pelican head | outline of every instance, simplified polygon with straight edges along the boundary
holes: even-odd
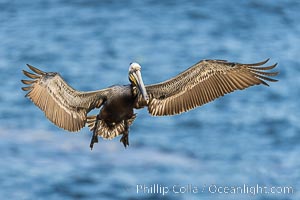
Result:
[[[145,101],[148,101],[149,99],[145,86],[142,79],[141,72],[141,66],[137,63],[134,62],[130,64],[129,69],[129,79],[132,85],[138,88],[139,91],[142,95]]]

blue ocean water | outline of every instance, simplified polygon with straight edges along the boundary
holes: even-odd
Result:
[[[0,104],[0,199],[250,199],[255,200],[300,199],[300,144],[299,106],[300,64],[299,56],[300,48],[300,2],[289,0],[274,1],[270,0],[228,1],[214,0],[191,1],[151,0],[140,1],[92,0],[40,0],[24,1],[0,0],[0,83],[1,87]],[[111,141],[101,140],[90,152],[89,145],[91,134],[86,127],[78,133],[69,133],[56,127],[45,118],[43,113],[24,97],[20,80],[24,78],[21,72],[28,63],[44,70],[59,72],[70,85],[79,90],[96,90],[115,84],[128,84],[128,63],[135,61],[141,63],[144,82],[148,84],[166,80],[202,59],[222,59],[245,63],[257,62],[270,57],[270,63],[278,62],[279,82],[272,83],[270,87],[259,86],[236,92],[182,115],[169,117],[152,117],[144,110],[137,110],[138,116],[130,130],[130,146],[125,150],[118,138]],[[293,192],[284,192],[284,187],[292,188]],[[246,190],[233,192],[238,186]],[[267,187],[262,192],[255,187]]]

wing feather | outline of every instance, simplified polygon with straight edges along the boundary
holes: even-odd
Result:
[[[204,60],[199,62],[173,78],[169,80],[156,84],[146,86],[146,90],[150,97],[148,104],[148,111],[153,115],[172,115],[181,113],[202,105],[228,93],[230,93],[236,90],[242,90],[251,86],[261,84],[268,85],[267,81],[273,82],[278,81],[270,77],[278,75],[278,72],[271,72],[267,71],[276,67],[277,63],[273,65],[265,67],[261,66],[267,63],[269,59],[264,61],[252,64],[244,64],[228,62],[223,60]]]
[[[33,80],[21,80],[23,84],[30,85],[21,89],[28,92],[26,95],[33,103],[43,111],[48,119],[52,122],[59,127],[69,131],[77,131],[84,127],[86,122],[88,112],[96,107],[100,107],[105,99],[108,92],[108,89],[101,90],[89,92],[84,92],[78,91],[69,86],[58,73],[48,72],[44,72],[30,65],[26,65],[35,73],[28,72],[23,70],[24,75],[25,75]]]

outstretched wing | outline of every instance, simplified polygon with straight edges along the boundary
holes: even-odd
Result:
[[[77,131],[84,127],[86,122],[87,114],[89,111],[96,107],[100,107],[105,99],[109,89],[102,90],[90,92],[81,92],[74,89],[68,85],[58,73],[48,72],[44,72],[32,66],[27,65],[34,73],[26,72],[28,71],[23,70],[24,75],[34,80],[21,80],[23,84],[30,85],[21,89],[28,92],[25,96],[32,100],[31,101],[43,111],[48,119],[52,122],[59,127],[69,131]]]
[[[202,105],[228,93],[232,92],[238,89],[242,90],[251,86],[262,84],[269,86],[265,81],[277,82],[269,76],[276,76],[279,72],[266,72],[266,71],[274,68],[277,64],[265,67],[261,67],[270,59],[266,60],[258,63],[250,64],[244,64],[228,62],[223,60],[203,60],[171,79],[161,83],[146,86],[147,93],[150,97],[148,105],[148,110],[150,114],[158,116],[165,115],[172,115],[181,113]]]

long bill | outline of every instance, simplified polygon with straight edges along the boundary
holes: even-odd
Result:
[[[148,95],[144,84],[142,78],[141,73],[139,70],[134,72],[134,76],[136,80],[137,86],[145,101],[148,101],[149,100],[149,96]]]

